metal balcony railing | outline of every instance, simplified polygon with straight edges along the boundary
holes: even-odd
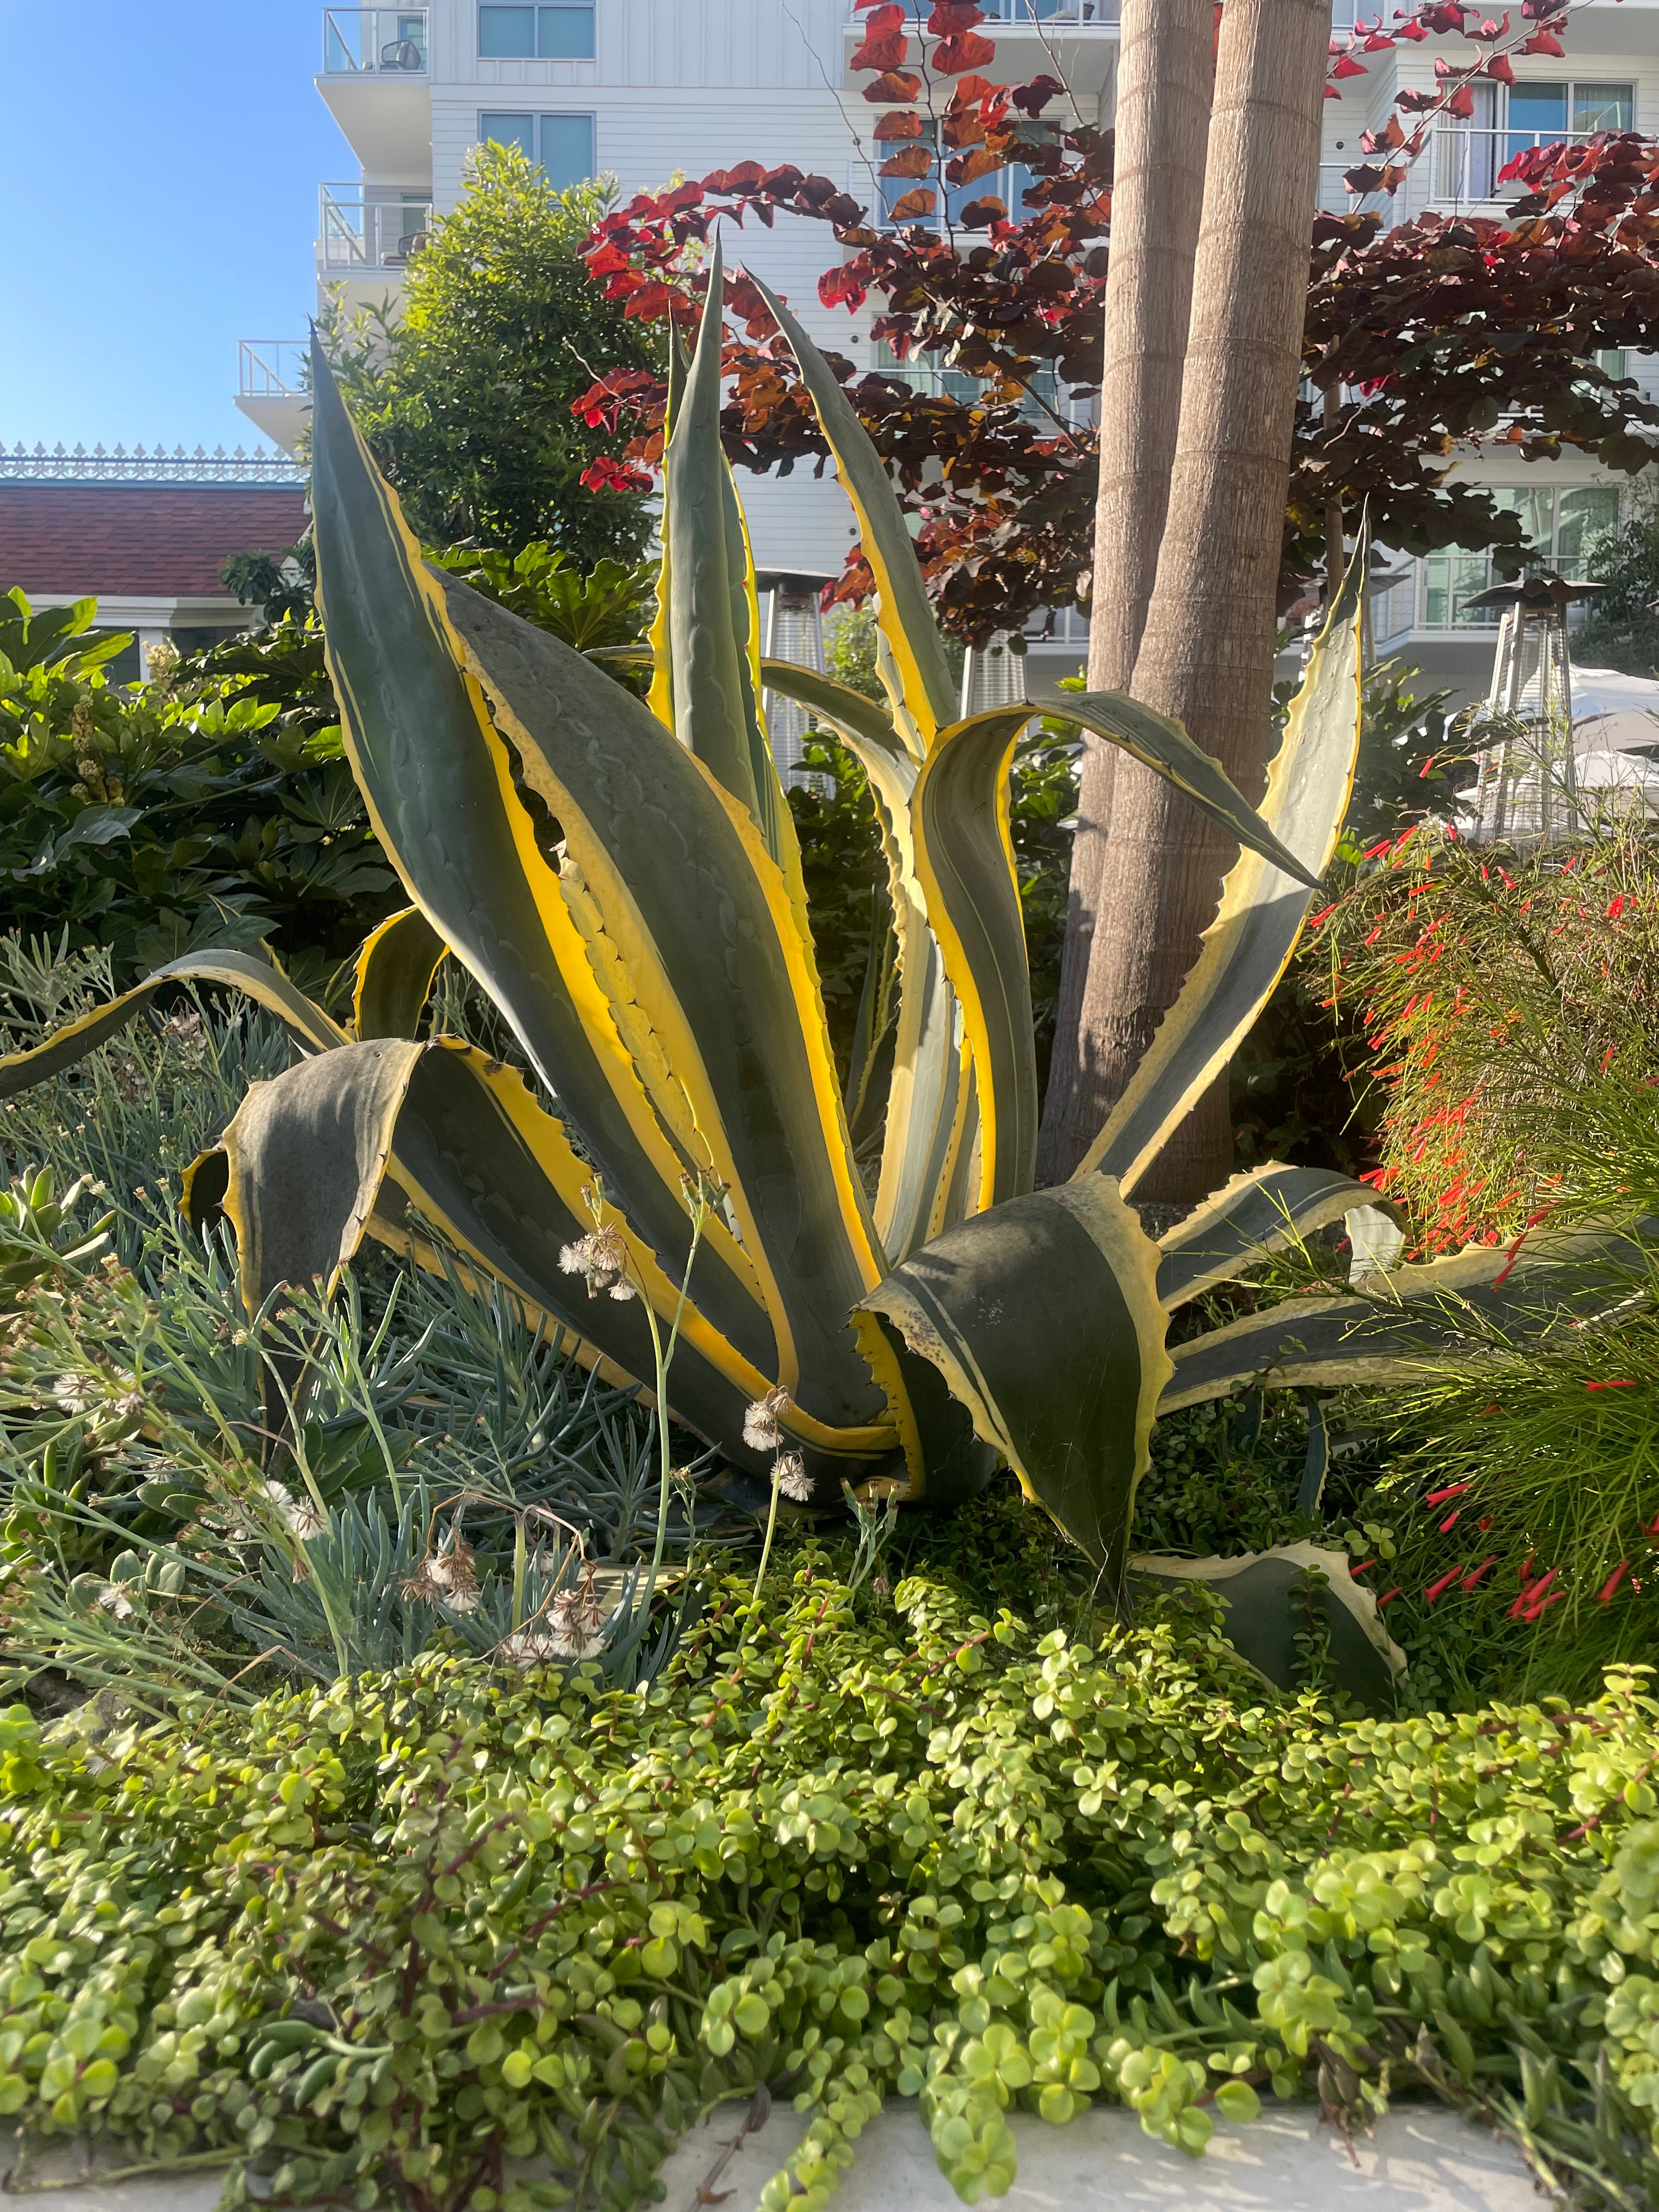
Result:
[[[1498,185],[1499,173],[1521,153],[1542,146],[1580,143],[1594,134],[1559,130],[1530,131],[1471,126],[1455,123],[1437,125],[1433,135],[1433,192],[1437,200],[1486,201],[1514,191],[1517,197],[1525,187],[1513,184]]]
[[[239,341],[239,396],[245,398],[280,398],[305,395],[309,392],[309,349],[305,340],[276,340]]]
[[[356,186],[325,185],[320,192],[319,263],[325,274],[340,276],[404,269],[424,246],[431,216],[430,203],[411,199],[382,198]]]
[[[425,74],[428,69],[428,11],[426,8],[361,8],[328,7],[324,9],[324,74],[328,76],[403,77]]]
[[[307,483],[307,469],[291,456],[260,448],[248,454],[239,446],[228,455],[221,445],[210,455],[199,445],[192,454],[179,446],[170,453],[159,445],[148,453],[140,444],[129,453],[118,444],[112,453],[98,444],[90,453],[80,444],[70,453],[59,443],[51,453],[38,443],[32,453],[20,443],[9,451],[0,445],[0,482],[88,483],[173,483],[299,486]]]

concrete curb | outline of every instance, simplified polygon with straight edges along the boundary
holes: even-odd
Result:
[[[1517,2150],[1437,2106],[1407,2106],[1390,2112],[1370,2137],[1356,2137],[1352,2150],[1307,2106],[1270,2106],[1248,2128],[1219,2125],[1206,2156],[1194,2161],[1146,2136],[1131,2113],[1098,2107],[1063,2128],[1014,2115],[1021,2168],[1004,2203],[1010,2212],[1539,2212],[1540,2194]],[[664,2212],[705,2212],[712,2201],[726,2212],[757,2212],[761,2190],[799,2141],[807,2123],[786,2105],[741,2146],[703,2197],[699,2194],[722,2153],[741,2130],[747,2107],[738,2102],[723,2106],[678,2146],[664,2171]],[[834,2200],[835,2212],[959,2212],[959,2201],[937,2168],[927,2134],[914,2106],[892,2104],[865,2133]],[[76,2151],[62,2145],[33,2163],[19,2195],[49,2183],[51,2212],[215,2212],[224,2179],[222,2171],[179,2171],[112,2185],[94,2175],[81,2182]]]

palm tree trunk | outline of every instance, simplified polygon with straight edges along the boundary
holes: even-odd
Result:
[[[1269,750],[1276,600],[1304,314],[1329,23],[1328,0],[1226,0],[1222,19],[1176,451],[1156,577],[1131,687],[1136,697],[1183,722],[1198,744],[1217,756],[1253,804],[1260,797]],[[1126,758],[1118,764],[1080,1028],[1084,1055],[1094,1057],[1104,1099],[1119,1096],[1182,984],[1236,852],[1165,784]],[[1232,1158],[1224,1078],[1198,1105],[1138,1190],[1142,1198],[1191,1201],[1226,1179]]]
[[[1091,690],[1128,689],[1153,585],[1176,448],[1213,79],[1213,0],[1123,0],[1115,121],[1110,254],[1104,301],[1104,346],[1088,676]],[[1115,753],[1108,744],[1085,738],[1054,1051],[1037,1158],[1038,1181],[1057,1182],[1069,1176],[1103,1121],[1106,1106],[1091,1057],[1079,1048],[1079,1028],[1112,799]]]

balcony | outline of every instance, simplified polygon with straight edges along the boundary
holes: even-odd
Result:
[[[1059,76],[1079,95],[1098,96],[1112,78],[1119,33],[1120,0],[979,0],[988,16],[978,33],[997,42],[1001,68],[1018,78],[1043,70]],[[905,0],[913,60],[932,8],[932,0]],[[848,21],[844,30],[844,64],[865,36],[866,17],[854,15],[854,0],[848,0]],[[843,83],[851,89],[869,81],[843,68]],[[950,80],[940,80],[941,96],[948,96]]]
[[[323,64],[316,82],[323,98],[366,169],[422,177],[430,173],[430,122],[428,10],[425,8],[327,8],[323,10]]]
[[[330,8],[324,9],[324,75],[359,78],[365,76],[402,78],[428,73],[428,9]]]
[[[317,246],[319,270],[326,282],[384,274],[397,279],[424,245],[431,218],[430,199],[385,188],[325,184],[320,189],[319,233]]]
[[[312,405],[309,381],[309,348],[302,339],[240,341],[237,408],[286,453],[292,453],[309,419]]]
[[[1527,187],[1513,180],[1499,185],[1499,173],[1520,154],[1547,145],[1581,143],[1594,134],[1559,130],[1528,131],[1442,123],[1433,131],[1431,188],[1434,202],[1465,204],[1501,202],[1522,194]]]

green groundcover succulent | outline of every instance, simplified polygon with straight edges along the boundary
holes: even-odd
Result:
[[[1638,2212],[1659,2179],[1659,1831],[1654,1703],[1638,1674],[1614,1676],[1593,1704],[1340,1723],[1322,1693],[1275,1700],[1211,1629],[1206,1600],[1166,1595],[1139,1627],[1047,1633],[930,1574],[856,1601],[822,1550],[758,1605],[742,1584],[711,1582],[702,1617],[648,1692],[607,1693],[598,1674],[510,1674],[458,1659],[271,1697],[250,1713],[208,1699],[157,1726],[93,1705],[45,1733],[21,1707],[0,1716],[0,2108],[40,2142],[97,2130],[118,2142],[116,2171],[225,2168],[234,2203],[260,2172],[276,2202],[497,2212],[568,2204],[618,2212],[646,2202],[669,2145],[722,2098],[793,2099],[805,2138],[761,2196],[765,2212],[820,2212],[884,2095],[919,2099],[940,2167],[969,2203],[1013,2182],[1018,2112],[1064,2123],[1103,2098],[1128,2106],[1150,2136],[1192,2152],[1267,2096],[1318,2093],[1332,2118],[1361,2129],[1401,2090],[1438,2097],[1519,2139],[1544,2181],[1585,2203]],[[741,2123],[737,2111],[708,2135],[704,2172]]]
[[[338,1024],[267,963],[239,952],[195,953],[0,1070],[0,1092],[66,1066],[180,977],[239,988],[281,1016],[307,1057],[252,1092],[191,1182],[191,1212],[234,1224],[251,1310],[279,1285],[333,1278],[369,1233],[434,1265],[434,1237],[577,1338],[608,1378],[652,1377],[653,1322],[678,1323],[671,1411],[742,1473],[763,1480],[780,1449],[816,1496],[885,1475],[920,1501],[959,1501],[1004,1462],[1120,1589],[1134,1494],[1158,1414],[1259,1379],[1279,1388],[1377,1378],[1454,1338],[1470,1303],[1518,1328],[1606,1294],[1621,1240],[1592,1231],[1398,1273],[1385,1297],[1298,1300],[1168,1348],[1171,1314],[1279,1247],[1370,1200],[1344,1176],[1272,1164],[1236,1179],[1156,1243],[1124,1197],[1243,1037],[1290,957],[1343,817],[1358,742],[1362,558],[1355,560],[1310,659],[1258,812],[1177,725],[1118,694],[1070,698],[1067,714],[1167,778],[1243,848],[1184,989],[1076,1177],[1058,1189],[1033,1189],[1037,1104],[1029,975],[1007,814],[1008,765],[1031,710],[1022,705],[960,717],[896,498],[839,384],[786,307],[768,293],[857,512],[878,586],[884,708],[815,673],[761,660],[753,564],[719,431],[722,282],[716,254],[696,353],[673,380],[660,579],[647,702],[547,633],[427,564],[317,354],[313,494],[320,604],[348,757],[377,836],[413,902],[362,947],[352,1024]],[[866,1190],[828,1038],[794,829],[765,737],[765,687],[805,700],[868,771],[890,869],[897,995],[879,1177]],[[447,949],[493,1000],[558,1115],[514,1073],[456,1039],[419,1034],[434,969]],[[861,1107],[871,1070],[854,1066],[849,1095]]]

